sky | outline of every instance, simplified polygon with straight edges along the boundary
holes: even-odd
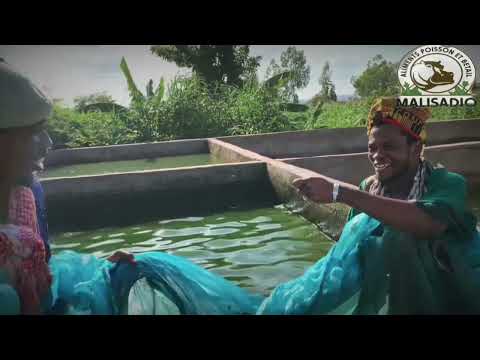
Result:
[[[0,56],[30,78],[52,99],[62,99],[65,105],[72,106],[74,97],[88,95],[99,92],[107,92],[120,104],[129,105],[129,97],[126,83],[119,66],[123,55],[126,59],[133,77],[139,89],[144,90],[149,79],[153,79],[155,87],[162,76],[168,82],[178,74],[188,74],[189,70],[163,60],[149,52],[150,45],[0,45]],[[399,61],[418,45],[292,45],[299,49],[304,50],[307,62],[311,67],[311,76],[309,86],[297,92],[301,101],[308,100],[319,92],[320,86],[318,82],[325,61],[331,62],[332,78],[338,95],[352,95],[354,90],[350,80],[352,76],[359,76],[366,67],[368,60],[379,54],[390,61]],[[264,80],[267,67],[272,59],[279,60],[281,54],[289,45],[251,45],[250,51],[252,55],[263,57],[258,72],[259,78]],[[478,70],[480,65],[480,45],[457,46],[453,45],[471,57]]]

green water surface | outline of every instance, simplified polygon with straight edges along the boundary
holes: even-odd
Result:
[[[177,156],[165,157],[161,157],[153,159],[145,159],[122,161],[103,162],[79,164],[73,165],[49,168],[45,171],[39,174],[39,178],[66,177],[70,177],[88,175],[97,175],[111,173],[131,172],[136,171],[150,170],[185,167],[204,165],[217,164],[222,162],[208,154],[204,154],[198,154]]]
[[[184,257],[232,281],[238,285],[252,291],[266,295],[277,285],[302,275],[306,269],[323,257],[334,244],[312,224],[300,216],[287,211],[284,205],[253,210],[234,211],[203,217],[190,217],[156,221],[123,228],[106,228],[92,231],[63,233],[53,237],[52,249],[53,253],[68,249],[83,253],[89,253],[105,258],[117,250],[124,250],[134,253],[149,251],[162,251]],[[476,189],[469,197],[469,202],[476,216],[480,220],[480,189]]]
[[[67,249],[83,253],[90,253],[100,257],[105,257],[120,249],[136,253],[148,251],[162,251],[187,258],[200,265],[232,281],[238,285],[258,293],[267,294],[277,285],[303,274],[306,269],[325,255],[333,243],[327,238],[312,224],[300,216],[288,213],[282,204],[276,207],[245,211],[233,211],[205,217],[191,217],[158,221],[125,228],[109,228],[86,232],[66,233],[53,237],[52,249],[54,253]]]

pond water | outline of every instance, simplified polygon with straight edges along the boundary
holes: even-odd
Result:
[[[333,243],[312,224],[300,216],[289,213],[282,204],[278,206],[245,211],[231,211],[204,217],[190,217],[157,221],[123,228],[108,228],[92,231],[63,233],[53,237],[52,249],[54,253],[67,249],[85,253],[90,253],[100,257],[105,257],[120,249],[136,253],[148,251],[162,251],[187,258],[251,291],[266,295],[277,285],[301,275],[309,267],[325,255]]]
[[[149,251],[162,251],[184,257],[232,281],[238,285],[260,294],[267,295],[277,285],[301,275],[312,265],[324,256],[334,244],[317,227],[302,217],[291,212],[283,205],[279,205],[251,210],[229,211],[208,216],[188,217],[156,221],[125,227],[107,228],[78,232],[65,232],[53,237],[52,249],[54,253],[67,249],[90,254],[105,258],[117,250],[124,250],[134,253]],[[476,189],[470,196],[469,201],[476,216],[480,219],[480,189]]]
[[[97,175],[111,173],[133,172],[134,171],[153,170],[194,166],[216,164],[223,163],[206,152],[205,154],[199,154],[176,156],[134,160],[103,162],[79,164],[64,166],[48,168],[43,172],[39,174],[39,178],[66,177],[70,177],[88,175]]]

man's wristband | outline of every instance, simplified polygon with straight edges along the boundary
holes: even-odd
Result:
[[[333,188],[332,197],[333,203],[336,203],[337,201],[338,196],[339,192],[340,184],[338,183],[334,183]]]

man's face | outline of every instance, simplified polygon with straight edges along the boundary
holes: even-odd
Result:
[[[407,144],[407,137],[401,133],[401,130],[394,126],[386,124],[379,127],[374,127],[369,137],[368,148],[368,157],[374,168],[376,174],[379,180],[384,183],[388,182],[400,176],[413,169],[417,166],[420,153],[420,147],[417,143]]]

